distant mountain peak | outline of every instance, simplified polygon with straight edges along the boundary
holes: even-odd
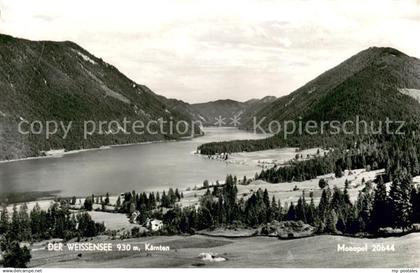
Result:
[[[390,47],[379,47],[373,46],[368,48],[367,51],[376,52],[383,54],[387,54],[399,56],[407,56],[406,54],[394,48]]]
[[[408,119],[414,116],[420,116],[420,106],[418,102],[400,90],[420,90],[420,60],[391,47],[371,47],[358,53],[322,74],[288,95],[280,98],[271,103],[255,114],[259,117],[265,117],[266,123],[272,120],[289,120],[301,117],[305,120],[344,120],[353,119],[357,116],[378,120],[386,118]],[[253,125],[248,123],[245,127],[249,128]]]

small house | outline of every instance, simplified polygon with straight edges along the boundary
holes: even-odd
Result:
[[[152,219],[154,220],[149,220],[148,224],[148,228],[149,228],[153,231],[157,231],[162,229],[163,227],[163,223],[162,221],[157,219]]]

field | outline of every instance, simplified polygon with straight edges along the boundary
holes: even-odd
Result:
[[[271,149],[253,152],[241,152],[229,154],[228,159],[225,159],[225,155],[211,156],[212,159],[222,160],[229,164],[238,164],[250,166],[258,166],[262,168],[269,168],[280,165],[287,164],[291,160],[295,159],[296,157],[300,160],[304,160],[318,156],[322,156],[329,151],[319,148],[314,148],[302,150],[296,148],[290,147],[292,148],[285,148]]]
[[[384,170],[368,171],[364,169],[357,169],[350,172],[346,170],[343,177],[335,179],[334,174],[329,174],[317,177],[318,178],[299,182],[293,182],[273,184],[260,180],[253,181],[248,185],[237,184],[238,192],[238,197],[248,198],[251,194],[259,189],[267,189],[270,196],[275,196],[276,200],[281,200],[283,205],[288,204],[292,202],[296,203],[304,190],[305,192],[307,201],[309,201],[309,193],[313,192],[314,198],[314,202],[318,203],[321,196],[322,192],[318,185],[319,179],[324,178],[328,183],[331,189],[335,186],[343,190],[346,178],[349,182],[349,193],[351,201],[355,202],[360,191],[364,186],[362,181],[368,182],[372,180],[380,173]],[[122,214],[94,211],[89,212],[95,222],[104,222],[108,230],[128,230],[137,225],[130,224],[126,215]],[[205,194],[206,189],[193,190],[183,191],[184,197],[179,203],[182,207],[193,206],[198,206],[200,197]],[[41,200],[26,203],[30,212],[37,202],[43,210],[47,210],[53,202],[52,200]],[[77,209],[81,208],[85,198],[78,198],[74,208]],[[110,196],[110,205],[116,204],[117,196]],[[95,203],[92,208],[96,209],[101,209],[101,205]],[[420,183],[420,176],[413,179],[415,184]],[[9,213],[12,213],[13,205],[8,206]]]
[[[297,201],[302,194],[303,189],[305,191],[307,202],[309,199],[309,193],[313,191],[314,197],[314,202],[318,203],[321,196],[322,192],[318,185],[319,180],[323,178],[327,181],[331,190],[335,186],[343,190],[344,188],[346,178],[349,182],[349,194],[352,202],[356,201],[359,191],[364,188],[363,180],[366,182],[371,181],[380,173],[384,170],[368,171],[364,169],[357,169],[350,172],[346,170],[343,177],[339,178],[335,178],[333,173],[320,176],[315,179],[308,180],[300,182],[293,182],[273,184],[261,180],[253,181],[248,185],[237,185],[238,191],[238,197],[244,197],[245,199],[260,188],[263,190],[266,188],[270,196],[275,196],[276,200],[281,200],[282,204],[293,202],[296,204]],[[181,201],[182,206],[195,205],[199,203],[199,197],[203,195],[207,190],[204,189],[200,190],[184,191],[184,197]]]
[[[219,237],[208,237],[200,235],[191,236],[151,237],[123,240],[110,240],[102,237],[94,238],[91,242],[111,242],[116,250],[116,244],[121,243],[139,246],[142,251],[117,252],[84,252],[81,257],[77,257],[80,252],[52,252],[42,249],[43,245],[38,245],[37,251],[32,251],[33,258],[30,267],[99,267],[103,268],[114,267],[192,267],[200,266],[207,267],[381,267],[393,268],[420,267],[420,234],[410,234],[402,237],[371,239],[363,239],[325,235],[293,240],[282,240],[266,237],[255,237],[236,239],[230,239]],[[337,244],[345,244],[349,246],[363,246],[368,243],[368,252],[337,252]],[[160,244],[171,248],[169,252],[154,252],[144,251],[144,243]],[[199,258],[200,253],[212,253],[227,260],[222,262],[206,261]],[[394,245],[396,251],[386,252],[372,252],[373,244]]]

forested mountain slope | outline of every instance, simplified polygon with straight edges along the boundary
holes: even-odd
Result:
[[[255,114],[261,128],[267,128],[271,121],[277,121],[282,124],[286,121],[315,121],[319,123],[323,121],[337,121],[344,122],[350,120],[354,122],[357,118],[368,122],[377,121],[383,121],[387,118],[394,121],[404,121],[412,126],[418,124],[418,117],[420,117],[420,106],[417,100],[420,96],[420,60],[409,56],[393,48],[383,48],[373,47],[359,53],[333,68],[329,70],[290,94],[276,100]],[[275,147],[280,142],[281,134],[269,139],[249,142],[224,143],[216,145],[209,145],[201,147],[203,151],[213,152],[208,147],[213,146],[218,151],[258,150]],[[253,129],[254,125],[250,120],[244,127],[248,129]],[[295,143],[299,144],[298,138],[294,138]]]
[[[261,99],[253,99],[243,102],[228,99],[213,101],[202,103],[191,104],[175,99],[166,99],[164,100],[166,104],[170,105],[170,109],[173,109],[189,115],[191,119],[201,122],[205,126],[215,126],[217,122],[220,118],[223,119],[223,126],[230,127],[242,127],[241,124],[246,124],[251,121],[253,116],[276,99],[276,97],[271,96],[267,96]],[[232,121],[236,116],[238,123]]]
[[[166,133],[151,134],[147,132],[143,134],[126,134],[120,130],[116,135],[109,131],[115,132],[119,129],[113,126],[103,134],[94,134],[84,139],[83,130],[83,124],[84,120],[103,121],[110,121],[115,120],[121,123],[124,118],[133,121],[140,120],[145,124],[149,121],[161,118],[165,120],[190,120],[190,116],[171,109],[155,94],[148,88],[129,79],[116,68],[91,54],[73,42],[30,41],[0,34],[0,160],[36,156],[42,151],[53,149],[65,149],[70,150],[97,147],[104,145],[140,142],[152,140],[160,140],[177,138],[181,135]],[[17,128],[18,123],[23,120],[30,122],[37,120],[44,122],[50,120],[69,122],[74,121],[73,127],[66,139],[62,138],[63,134],[58,133],[49,139],[42,135],[23,135],[18,133]]]

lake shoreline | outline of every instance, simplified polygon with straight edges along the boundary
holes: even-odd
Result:
[[[15,159],[7,160],[0,160],[0,164],[4,164],[22,161],[35,160],[47,159],[56,158],[60,158],[66,155],[88,152],[103,150],[121,147],[125,147],[139,145],[143,145],[159,143],[166,143],[182,141],[190,140],[198,137],[202,137],[202,135],[191,137],[185,137],[176,139],[164,140],[149,141],[130,143],[122,144],[104,145],[96,148],[80,149],[71,150],[65,151],[65,149],[59,149],[47,151],[41,151],[41,153],[46,153],[46,155],[19,158]]]
[[[65,152],[61,150],[49,152],[47,156],[43,156],[10,160],[0,162],[0,185],[7,193],[58,190],[62,191],[58,196],[83,196],[87,194],[105,194],[106,192],[120,194],[121,188],[129,190],[144,191],[156,190],[157,188],[161,191],[170,187],[181,189],[194,186],[206,179],[210,181],[224,180],[227,174],[237,174],[239,178],[244,175],[251,177],[261,170],[255,166],[245,166],[206,160],[193,154],[200,144],[218,140],[241,139],[252,139],[257,136],[236,128],[204,128],[205,135],[201,136],[147,142],[118,144],[83,150],[77,150]]]
[[[173,139],[156,140],[139,142],[127,143],[119,144],[103,145],[99,147],[90,148],[84,149],[78,149],[65,151],[65,149],[56,149],[48,151],[39,151],[46,153],[53,153],[50,155],[44,155],[25,157],[7,160],[0,160],[0,164],[10,163],[29,160],[33,160],[55,158],[59,158],[65,155],[74,154],[93,151],[108,149],[116,147],[123,147],[139,145],[148,144],[162,143],[166,143],[184,141],[200,138],[206,136],[205,130],[202,130],[202,134],[197,134],[193,136],[180,137]],[[242,129],[237,127],[228,127],[206,126],[205,129],[218,129],[222,128],[223,129],[236,130],[245,132],[249,132],[249,130]],[[60,152],[55,153],[57,151],[64,151]]]

